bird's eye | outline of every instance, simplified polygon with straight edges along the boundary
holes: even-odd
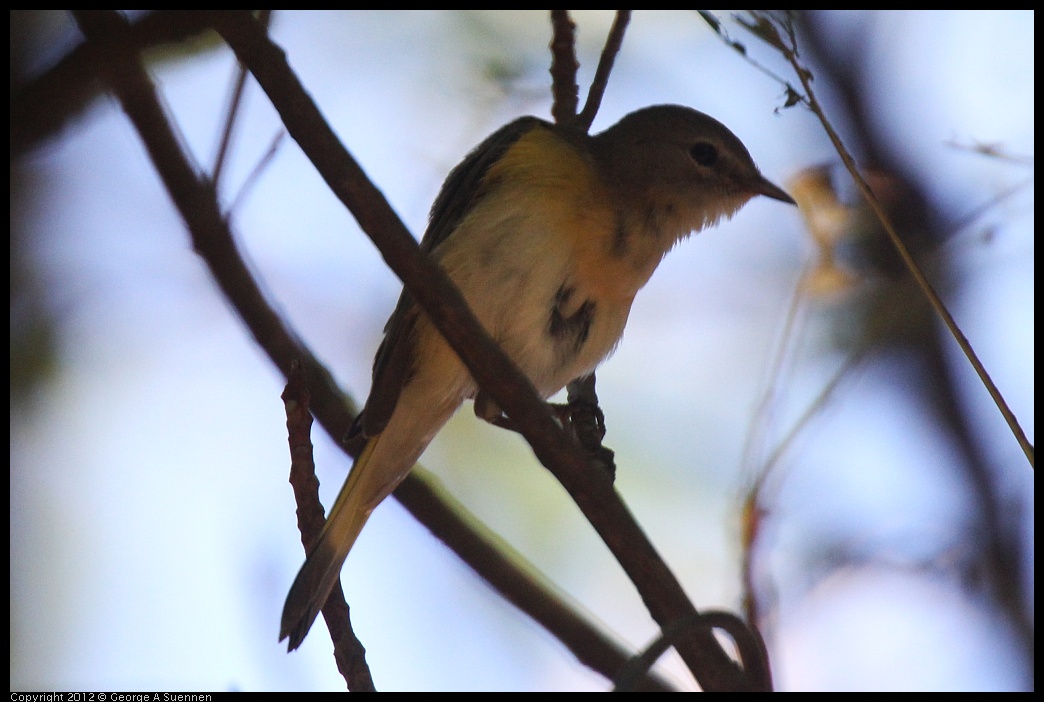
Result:
[[[716,147],[710,143],[701,141],[693,145],[690,149],[690,155],[695,162],[705,167],[710,167],[714,166],[718,158],[718,151]]]

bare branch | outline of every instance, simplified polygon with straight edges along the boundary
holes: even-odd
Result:
[[[618,10],[600,59],[588,96],[587,101],[577,121],[577,127],[585,132],[589,131],[600,106],[615,59],[621,47],[625,31],[630,19],[631,10]]]
[[[325,522],[323,507],[319,497],[310,432],[312,423],[312,415],[309,409],[310,395],[299,363],[294,362],[282,396],[287,418],[288,441],[290,446],[291,462],[290,480],[298,507],[298,525],[305,550],[311,552]],[[334,653],[337,666],[351,691],[375,691],[373,680],[365,659],[365,650],[351,627],[349,610],[339,579],[321,611],[334,643]]]
[[[550,46],[552,53],[551,67],[553,100],[552,115],[556,123],[565,126],[572,125],[576,119],[578,102],[577,72],[579,67],[575,53],[575,24],[570,18],[567,10],[551,10],[553,36]]]

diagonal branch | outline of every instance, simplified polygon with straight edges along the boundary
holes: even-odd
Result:
[[[577,125],[585,134],[589,131],[601,103],[615,59],[622,45],[624,34],[629,23],[631,14],[631,10],[618,10],[605,45],[584,107],[577,119]]]

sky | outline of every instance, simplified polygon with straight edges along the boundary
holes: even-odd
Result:
[[[343,690],[321,623],[292,655],[276,639],[283,597],[303,559],[289,484],[281,378],[219,295],[128,120],[111,98],[98,98],[57,138],[12,162],[12,224],[30,280],[27,294],[53,323],[53,355],[26,397],[11,395],[11,690]],[[801,211],[761,197],[734,218],[677,246],[637,298],[621,347],[598,372],[598,390],[618,466],[617,489],[699,608],[742,610],[744,591],[743,504],[761,476],[759,537],[750,553],[776,687],[787,690],[1031,690],[1032,671],[1018,628],[973,581],[981,515],[958,454],[921,392],[925,370],[892,355],[856,358],[858,322],[880,279],[859,278],[847,288],[794,298],[817,254]],[[857,46],[882,144],[924,189],[949,235],[922,263],[1033,442],[1033,12],[832,12],[824,18],[828,45]],[[488,133],[522,113],[549,117],[548,22],[544,12],[285,12],[274,15],[272,35],[345,144],[417,237],[445,173]],[[379,690],[605,690],[611,686],[482,582],[390,499],[376,510],[341,574],[355,625]],[[290,139],[284,138],[255,181],[250,177],[281,128],[263,93],[251,82],[220,189],[238,242],[270,300],[357,402],[366,398],[371,360],[401,285]],[[656,627],[607,550],[520,438],[481,423],[465,407],[421,459],[462,502],[626,646],[638,651],[656,637]],[[660,103],[688,104],[721,120],[742,139],[766,177],[793,191],[813,169],[839,161],[817,121],[805,108],[786,108],[782,86],[728,47],[692,12],[637,11],[633,18],[593,131],[640,107]],[[1020,610],[1033,628],[1033,469],[952,340],[943,349],[986,462],[1024,581]],[[204,169],[211,169],[236,62],[214,39],[196,52],[151,54],[149,69],[187,146]],[[42,71],[81,40],[69,16],[50,12],[31,41],[30,71]],[[576,11],[582,97],[613,15]],[[324,503],[330,505],[350,465],[317,427],[316,458]],[[725,26],[759,64],[793,81],[783,60],[732,21]],[[696,684],[671,652],[656,668],[683,690]],[[842,114],[838,98],[824,79],[815,83],[828,114]],[[12,347],[23,338],[12,292]]]

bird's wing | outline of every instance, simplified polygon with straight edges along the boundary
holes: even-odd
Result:
[[[548,122],[528,115],[515,120],[493,133],[474,149],[449,173],[432,207],[429,218],[429,225],[421,243],[421,248],[427,252],[431,251],[454,231],[467,213],[485,193],[483,181],[490,167],[499,160],[516,141],[536,126],[551,127]]]
[[[532,116],[520,118],[497,130],[472,151],[449,174],[431,209],[428,227],[419,247],[428,254],[440,243],[450,236],[472,207],[482,198],[486,191],[484,179],[489,170],[518,139],[536,126],[552,126],[543,120]],[[419,310],[409,292],[404,289],[385,328],[385,335],[375,357],[371,391],[363,411],[356,420],[349,435],[377,436],[387,424],[397,404],[401,391],[413,372],[413,335]]]

